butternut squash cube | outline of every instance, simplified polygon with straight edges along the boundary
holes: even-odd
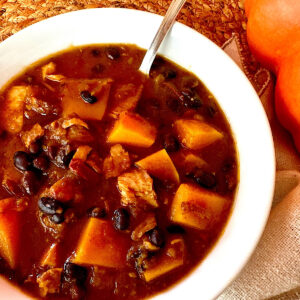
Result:
[[[175,238],[168,242],[163,252],[157,256],[155,256],[146,264],[145,269],[141,274],[145,281],[149,282],[183,265],[184,261],[185,247],[184,242],[182,238]]]
[[[51,245],[48,250],[47,250],[42,258],[41,262],[41,266],[57,267],[58,263],[58,245],[59,244],[55,243]]]
[[[26,99],[31,92],[31,88],[26,86],[13,86],[8,92],[5,100],[1,115],[2,115],[2,124],[5,130],[11,133],[17,133],[21,131],[23,126],[24,116],[24,108]]]
[[[105,220],[94,218],[90,218],[85,226],[75,253],[75,257],[72,262],[81,265],[94,265],[113,268],[122,268],[126,263],[126,255],[128,248],[127,242],[122,234],[118,232],[113,228],[112,224]]]
[[[185,150],[182,150],[177,152],[172,155],[172,159],[176,167],[182,170],[186,173],[190,173],[193,169],[197,168],[201,168],[207,165],[207,163],[201,158],[197,155]]]
[[[207,146],[222,138],[223,138],[223,134],[211,126],[202,121],[194,120],[186,120],[182,119],[175,122],[175,128],[178,134],[178,136],[182,144],[186,147],[193,150],[198,150]]]
[[[207,190],[203,188],[198,187],[192,184],[181,184],[176,193],[171,207],[171,212],[170,216],[172,221],[178,223],[191,227],[202,230],[209,228],[211,225],[217,221],[225,206],[227,201],[226,198],[222,197],[215,193]]]
[[[144,147],[146,148],[151,146],[155,142],[156,134],[156,129],[146,120],[140,116],[136,114],[125,112],[120,114],[119,119],[115,122],[114,126],[109,135],[107,139],[107,143],[117,143],[135,146],[140,147]]]
[[[160,179],[165,180],[173,181],[177,183],[179,183],[179,176],[177,171],[171,159],[165,149],[163,149],[153,154],[148,156],[141,160],[135,163],[138,166],[146,170],[149,174],[154,176]]]
[[[0,254],[7,262],[9,266],[13,269],[16,267],[17,261],[17,257],[19,252],[20,234],[20,213],[16,211],[11,210],[7,210],[6,212],[0,214]]]
[[[62,101],[63,115],[67,116],[75,112],[80,118],[87,119],[101,120],[102,119],[106,109],[111,87],[113,80],[109,78],[104,79],[73,79],[67,80],[66,79],[62,97]],[[84,101],[81,97],[81,91],[89,91],[91,95],[96,97],[97,101],[91,104]]]
[[[90,146],[86,145],[83,145],[79,146],[76,150],[76,151],[73,157],[73,158],[78,159],[82,159],[80,160],[86,161],[88,156],[92,150],[92,148]]]

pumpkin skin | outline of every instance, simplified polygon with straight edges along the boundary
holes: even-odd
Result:
[[[300,0],[245,0],[245,10],[248,18],[247,31],[247,38],[250,49],[259,62],[274,72],[277,76],[277,80],[275,92],[275,107],[277,116],[281,124],[292,134],[296,148],[300,153],[300,49]]]
[[[281,63],[284,58],[290,56],[300,48],[300,0],[245,0],[245,6],[246,14],[248,18],[247,31],[247,38],[250,49],[256,58],[265,66],[277,74]]]
[[[275,105],[277,116],[280,122],[284,127],[290,131],[293,137],[296,147],[300,153],[300,88],[299,90],[300,82],[300,51],[282,61],[277,78],[275,93]]]

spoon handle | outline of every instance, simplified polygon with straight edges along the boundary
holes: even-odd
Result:
[[[170,5],[164,18],[151,44],[144,57],[139,69],[143,74],[149,75],[150,69],[151,67],[158,50],[162,42],[167,34],[174,23],[177,16],[182,7],[186,1],[187,0],[173,0]]]

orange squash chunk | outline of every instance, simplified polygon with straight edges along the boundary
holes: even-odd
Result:
[[[217,221],[227,202],[226,198],[222,197],[215,193],[202,188],[196,186],[192,184],[181,184],[176,193],[171,207],[171,212],[170,216],[172,221],[178,223],[191,227],[203,230],[208,228]]]
[[[122,234],[118,232],[113,228],[112,224],[105,220],[94,218],[90,218],[84,229],[77,247],[75,257],[72,261],[77,264],[82,265],[95,265],[104,267],[119,268],[123,267],[126,263],[126,255],[128,248],[127,242]]]
[[[126,112],[120,114],[119,119],[115,122],[114,126],[109,135],[107,141],[109,143],[117,143],[135,146],[140,147],[149,147],[155,142],[156,134],[156,129],[146,120],[137,114]]]
[[[175,122],[175,128],[178,134],[180,140],[183,145],[188,148],[194,150],[198,150],[207,146],[222,138],[223,134],[211,126],[202,121],[194,120],[186,120],[182,119]]]
[[[12,210],[8,210],[0,214],[0,254],[7,262],[9,266],[13,269],[16,267],[17,262],[17,258],[19,250],[19,246],[20,240],[19,241],[20,227],[20,213]]]
[[[163,149],[153,154],[148,156],[141,160],[135,163],[138,166],[146,170],[151,175],[163,180],[168,180],[173,181],[177,183],[179,183],[179,176],[177,171],[173,163],[165,149]]]
[[[1,111],[2,111],[2,125],[4,129],[11,133],[17,133],[21,131],[23,126],[24,118],[24,108],[26,99],[31,92],[31,88],[26,86],[12,86],[7,93],[6,100],[5,98],[4,106]]]
[[[80,118],[86,119],[90,119],[101,120],[104,114],[106,109],[111,87],[113,80],[109,78],[104,79],[89,79],[91,80],[83,79],[76,79],[66,80],[63,92],[62,101],[63,115],[67,116],[75,112]],[[80,95],[81,91],[89,91],[93,96],[97,97],[98,101],[92,104],[84,102]]]
[[[185,248],[184,242],[182,238],[175,238],[168,242],[164,249],[162,253],[156,257],[151,258],[149,262],[147,262],[145,270],[141,274],[142,278],[147,282],[149,282],[177,268],[183,265],[184,262]]]
[[[58,245],[59,244],[55,243],[51,245],[48,250],[47,250],[42,258],[41,263],[40,265],[42,266],[57,267],[58,263]]]
[[[187,151],[182,150],[177,152],[172,155],[172,160],[173,160],[176,167],[183,170],[187,173],[191,172],[193,169],[198,168],[202,168],[202,167],[207,165],[207,163],[201,158],[199,156]]]
[[[92,148],[90,146],[86,145],[82,145],[78,147],[73,157],[73,158],[78,159],[82,159],[80,160],[86,161],[88,156],[92,150]]]

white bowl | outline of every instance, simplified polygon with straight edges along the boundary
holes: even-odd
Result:
[[[235,278],[247,261],[255,248],[264,228],[270,209],[274,187],[275,165],[274,151],[271,131],[264,111],[254,90],[245,76],[233,61],[218,47],[202,35],[180,23],[176,23],[159,51],[163,55],[192,72],[199,77],[216,98],[228,119],[235,137],[240,161],[240,182],[237,193],[232,214],[223,234],[208,255],[192,273],[179,283],[170,289],[156,296],[155,299],[199,299],[203,300],[212,299],[219,295],[226,286]],[[159,15],[133,10],[110,8],[77,11],[57,16],[35,24],[17,33],[0,44],[0,87],[26,67],[39,59],[71,46],[100,43],[128,43],[135,44],[143,48],[148,47],[162,19]],[[13,300],[29,299],[4,280],[0,279],[1,298]]]

